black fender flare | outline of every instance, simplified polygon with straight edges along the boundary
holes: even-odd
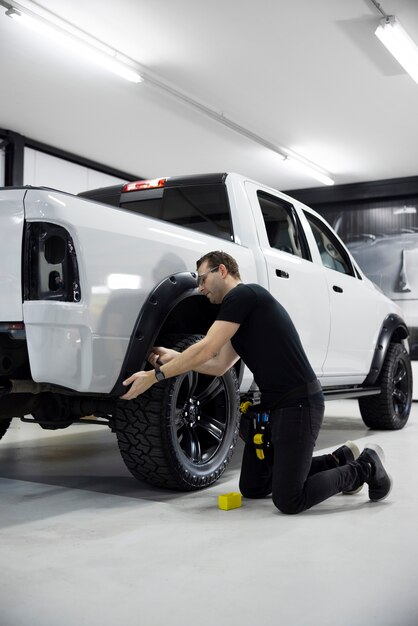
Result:
[[[395,314],[390,314],[385,319],[382,325],[376,345],[369,373],[362,385],[366,387],[375,385],[379,376],[381,370],[386,356],[387,350],[391,342],[393,336],[397,331],[399,339],[406,339],[409,335],[409,331],[407,325],[401,317]]]
[[[193,272],[181,272],[169,276],[162,280],[151,292],[141,309],[134,327],[128,349],[118,379],[109,395],[119,396],[126,392],[126,388],[122,385],[123,381],[133,373],[145,368],[149,351],[154,344],[160,330],[169,314],[180,301],[190,296],[199,296],[197,289],[197,275]]]

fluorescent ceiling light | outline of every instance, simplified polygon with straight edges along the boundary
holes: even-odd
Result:
[[[301,160],[300,158],[287,156],[285,160],[288,163],[300,172],[326,185],[331,186],[335,184],[335,181],[328,175],[315,166],[307,163]]]
[[[80,32],[80,36],[69,32],[57,25],[49,22],[33,13],[28,14],[12,7],[6,11],[6,14],[17,22],[25,25],[45,36],[51,39],[57,43],[71,49],[71,51],[80,54],[85,59],[92,62],[117,75],[131,82],[138,83],[143,80],[139,73],[127,64],[118,60],[118,52],[95,40],[85,41],[86,37]]]
[[[403,28],[395,16],[386,16],[381,22],[375,33],[380,40],[408,73],[418,84],[418,47],[415,43]]]
[[[0,0],[0,5],[7,7],[6,15],[49,37],[59,44],[70,48],[72,52],[77,52],[89,60],[114,73],[130,81],[137,83],[141,82],[145,77],[148,83],[194,108],[210,118],[240,134],[250,140],[274,152],[285,160],[299,165],[300,171],[326,185],[333,185],[334,181],[322,168],[284,147],[275,144],[235,122],[224,114],[219,112],[197,100],[169,83],[165,82],[145,69],[146,73],[142,76],[136,71],[135,67],[142,68],[139,64],[123,55],[92,36],[60,18],[53,14],[45,11],[40,15],[15,1]],[[40,6],[35,3],[31,3],[35,9]]]

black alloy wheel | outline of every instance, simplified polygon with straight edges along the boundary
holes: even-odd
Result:
[[[196,466],[203,466],[215,457],[222,445],[231,420],[231,405],[230,390],[222,377],[213,378],[208,376],[201,375],[195,372],[191,372],[186,375],[180,376],[173,390],[172,399],[172,413],[173,417],[171,421],[173,441],[177,448],[179,454],[183,454],[186,462]]]
[[[404,360],[400,359],[395,362],[394,369],[395,369],[392,382],[392,398],[393,410],[395,414],[399,419],[403,419],[406,413],[409,412],[411,404],[410,383],[407,365]]]

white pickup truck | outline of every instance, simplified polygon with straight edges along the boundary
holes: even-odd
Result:
[[[195,262],[203,253],[221,248],[237,259],[243,281],[262,284],[286,307],[295,323],[313,368],[322,384],[326,398],[358,397],[362,416],[370,428],[395,429],[404,427],[411,409],[412,379],[407,339],[408,331],[400,309],[368,280],[336,234],[320,216],[301,203],[277,191],[239,175],[222,173],[157,179],[91,191],[76,196],[45,188],[3,188],[0,192],[0,222],[2,241],[0,269],[0,437],[5,433],[13,417],[39,423],[42,428],[62,428],[81,421],[108,425],[116,434],[123,459],[135,477],[161,487],[188,490],[209,486],[222,474],[232,455],[238,434],[240,400],[257,400],[258,394],[251,373],[241,361],[222,377],[214,378],[193,372],[159,383],[133,402],[121,401],[122,381],[133,372],[147,367],[147,357],[153,345],[170,345],[180,350],[206,333],[218,310],[196,291]]]

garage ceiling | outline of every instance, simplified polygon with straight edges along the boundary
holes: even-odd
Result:
[[[275,146],[288,148],[326,169],[339,184],[418,175],[418,86],[402,69],[374,35],[381,15],[369,0],[119,0],[43,0],[37,4],[19,0],[22,5],[43,7],[100,39],[141,64],[145,71]],[[299,171],[273,151],[223,125],[148,82],[131,84],[83,61],[9,19],[0,6],[0,86],[1,92],[0,127],[120,169],[148,177],[216,171],[236,171],[282,190],[320,186],[317,182]],[[418,0],[381,0],[385,13],[394,14],[418,44]]]

